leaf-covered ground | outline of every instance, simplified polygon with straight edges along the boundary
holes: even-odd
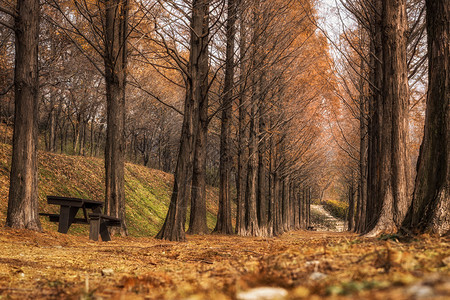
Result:
[[[345,233],[334,233],[294,231],[275,238],[258,238],[210,235],[202,236],[188,236],[188,241],[184,243],[167,242],[150,238],[114,237],[112,242],[92,242],[85,236],[64,235],[50,230],[40,233],[0,228],[0,299],[235,299],[244,297],[242,293],[256,287],[280,287],[288,292],[287,299],[351,298],[356,299],[450,299],[450,241],[446,239],[437,239],[424,236],[417,240],[406,242],[391,240],[368,239]]]

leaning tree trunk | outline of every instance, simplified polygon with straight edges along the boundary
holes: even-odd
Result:
[[[105,61],[105,74],[107,109],[107,132],[105,150],[105,169],[106,173],[105,180],[106,185],[105,202],[105,214],[120,218],[121,222],[120,232],[123,236],[128,234],[126,223],[125,204],[124,176],[125,134],[125,97],[127,54],[126,47],[127,29],[128,5],[127,0],[112,0],[106,2],[105,11],[105,39],[106,37],[104,63]]]
[[[193,173],[191,193],[191,201],[190,220],[188,234],[206,234],[208,230],[206,218],[206,161],[207,155],[206,150],[207,144],[208,122],[208,102],[209,64],[208,60],[209,20],[209,0],[200,1],[200,6],[198,12],[198,20],[195,21],[194,30],[197,40],[199,49],[199,55],[197,56],[196,69],[192,74],[193,84],[193,96],[199,105],[199,117],[195,142],[193,168]],[[230,216],[230,225],[231,223],[231,214]]]
[[[375,226],[367,236],[373,236],[382,233],[392,233],[397,231],[400,227],[406,213],[409,204],[408,195],[408,164],[407,147],[408,117],[408,83],[407,74],[406,41],[407,20],[406,15],[406,0],[383,0],[382,20],[383,28],[383,81],[382,96],[383,100],[382,107],[381,150],[379,162],[381,175],[378,203],[382,206]]]
[[[225,83],[224,81],[222,108],[220,144],[219,187],[219,208],[217,218],[217,223],[214,232],[226,234],[233,234],[231,218],[231,210],[230,187],[232,159],[231,156],[231,128],[232,114],[234,65],[234,50],[235,26],[237,9],[235,0],[228,0],[228,12],[226,34],[227,43],[226,50]],[[242,171],[242,166],[238,166],[240,168],[239,177]],[[239,186],[240,182],[238,179],[237,183]]]
[[[37,156],[38,134],[38,93],[39,89],[38,76],[38,50],[39,28],[39,0],[19,0],[17,4],[15,22],[15,72],[14,76],[15,96],[15,108],[13,141],[12,160],[6,226],[16,228],[23,228],[40,231],[41,227],[38,214],[38,165]]]
[[[417,165],[417,173],[413,201],[403,224],[409,231],[417,234],[427,232],[443,235],[450,231],[450,159],[450,107],[449,103],[450,91],[450,73],[449,69],[450,61],[450,52],[449,48],[450,42],[449,34],[450,30],[450,3],[446,0],[426,0],[428,44],[428,82],[428,90],[424,136]]]

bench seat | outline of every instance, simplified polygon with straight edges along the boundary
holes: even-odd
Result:
[[[60,216],[59,214],[47,213],[39,213],[40,216],[45,216],[49,217],[49,221],[52,222],[59,222],[60,218]],[[89,222],[85,220],[87,219],[81,218],[74,218],[73,223],[80,224],[89,224]]]
[[[89,213],[90,225],[90,232],[89,237],[91,240],[98,241],[99,233],[103,241],[110,241],[111,239],[108,229],[108,227],[121,227],[121,220],[118,218],[99,213]]]

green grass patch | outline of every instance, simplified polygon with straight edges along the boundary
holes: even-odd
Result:
[[[324,204],[324,208],[333,216],[339,219],[344,220],[346,219],[346,217],[348,209],[348,203],[342,201],[336,200],[326,200]]]
[[[104,189],[105,184],[104,177],[104,163],[102,159],[92,157],[74,156],[39,151],[39,212],[57,213],[59,208],[53,205],[48,205],[46,199],[47,195],[54,195],[85,198],[104,202]],[[164,221],[169,205],[173,182],[173,176],[158,170],[150,169],[143,166],[126,163],[125,170],[126,220],[130,236],[154,236],[160,229]],[[0,222],[5,224],[8,198],[10,159],[11,161],[11,145],[0,144]],[[207,187],[207,223],[210,230],[214,228],[216,221],[218,194],[216,188]],[[68,233],[78,235],[88,235],[89,229],[86,225],[73,224]],[[44,230],[57,231],[57,224],[49,222],[47,217],[40,217],[42,225]]]

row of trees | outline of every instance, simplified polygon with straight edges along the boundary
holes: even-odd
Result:
[[[174,185],[169,209],[164,224],[156,237],[171,240],[184,240],[187,208],[191,207],[187,233],[206,234],[206,183],[213,184],[219,188],[219,207],[215,232],[255,236],[272,236],[294,228],[308,228],[310,198],[323,199],[324,191],[338,178],[348,189],[350,229],[368,235],[404,231],[410,233],[430,231],[445,235],[449,231],[448,174],[448,23],[449,5],[443,1],[400,0],[341,0],[359,26],[343,32],[340,56],[344,63],[340,66],[331,63],[326,39],[315,26],[317,19],[312,1],[208,0],[176,1],[64,1],[48,0],[40,7],[37,0],[20,0],[17,5],[3,0],[0,7],[2,44],[1,63],[5,68],[2,100],[14,96],[15,110],[12,166],[7,225],[38,230],[36,153],[38,145],[38,128],[44,134],[47,151],[68,151],[80,155],[98,155],[104,147],[106,179],[105,191],[106,213],[122,218],[121,234],[127,235],[124,187],[124,160],[129,159],[174,173]],[[408,119],[414,109],[420,113],[420,97],[427,69],[429,74],[424,137],[418,159],[416,181],[413,185],[408,134],[414,126]],[[9,125],[10,115],[8,101],[2,101],[3,120]],[[14,56],[14,79],[8,70]],[[340,152],[329,146],[335,140]],[[331,169],[332,162],[339,163],[340,167]]]
[[[325,153],[321,140],[321,100],[332,93],[327,79],[330,75],[326,40],[309,21],[314,17],[312,2],[306,1],[194,1],[190,2],[126,1],[46,1],[42,4],[28,1],[2,2],[2,63],[14,70],[15,78],[10,80],[16,90],[6,92],[3,99],[13,96],[16,109],[14,116],[13,160],[7,222],[8,226],[39,230],[36,155],[38,144],[38,129],[43,135],[46,149],[81,155],[99,155],[105,148],[106,192],[106,213],[123,219],[121,233],[126,235],[124,181],[124,159],[139,161],[175,174],[174,188],[167,217],[158,237],[173,240],[184,240],[187,206],[192,206],[188,233],[206,233],[206,182],[219,186],[219,208],[216,232],[246,235],[271,236],[292,228],[307,227],[311,192],[303,192],[316,184],[316,174]],[[23,83],[30,75],[34,78],[30,87],[32,94],[21,95]],[[4,120],[11,119],[4,100]],[[232,209],[237,206],[236,220],[232,220]],[[33,71],[22,71],[33,62]],[[32,132],[32,143],[26,144]],[[23,31],[33,36],[22,37]],[[30,173],[24,177],[22,169]],[[22,73],[25,79],[17,78]]]
[[[448,233],[450,229],[449,216],[450,212],[449,203],[449,97],[448,60],[449,4],[445,1],[377,1],[347,0],[341,2],[358,23],[357,27],[347,31],[342,38],[347,48],[346,57],[345,78],[341,80],[341,90],[348,110],[359,123],[351,126],[359,125],[359,141],[354,134],[356,130],[345,133],[345,142],[340,138],[343,148],[351,161],[346,181],[349,188],[350,218],[349,229],[369,236],[400,231],[409,234],[431,232],[441,235]],[[426,98],[425,128],[418,158],[415,154],[414,144],[418,140],[414,120],[417,111],[421,111],[420,104]],[[417,173],[411,167],[417,159]],[[407,135],[412,135],[411,141]]]
[[[326,88],[321,92],[318,87],[306,90],[301,89],[308,83],[324,87],[322,78],[328,70],[325,39],[317,33],[309,20],[312,10],[311,2],[305,1],[298,3],[287,1],[264,2],[260,1],[228,1],[225,36],[225,55],[223,79],[217,90],[220,117],[219,206],[217,222],[214,232],[228,234],[236,232],[241,235],[260,236],[271,236],[300,225],[301,196],[298,191],[299,183],[306,180],[308,171],[304,159],[320,154],[312,151],[320,132],[317,100],[326,95]],[[189,198],[191,206],[188,233],[195,234],[206,234],[206,199],[205,195],[206,155],[205,148],[209,121],[216,112],[207,109],[209,96],[215,88],[215,65],[210,63],[211,50],[209,33],[214,31],[216,23],[211,21],[211,1],[193,1],[190,23],[190,54],[185,68],[188,72],[183,127],[171,202],[165,222],[157,236],[168,240],[184,240],[186,215]],[[232,203],[231,194],[233,185],[236,192],[236,228],[232,227]],[[166,11],[179,10],[178,6],[170,4]],[[167,53],[175,53],[174,48],[166,49]],[[235,183],[231,182],[233,172]]]

